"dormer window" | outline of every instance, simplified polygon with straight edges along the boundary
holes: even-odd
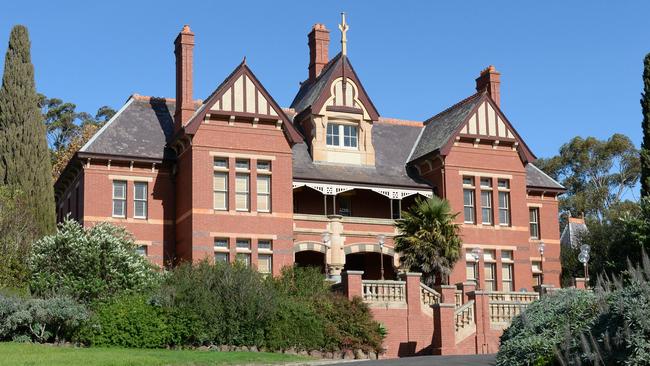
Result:
[[[358,144],[358,130],[357,126],[340,124],[332,123],[327,124],[327,131],[326,142],[328,146],[348,148],[357,148]]]

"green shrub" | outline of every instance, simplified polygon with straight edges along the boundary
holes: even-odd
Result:
[[[96,346],[117,346],[133,348],[160,348],[175,343],[175,327],[171,322],[165,310],[160,306],[153,303],[147,296],[139,295],[125,295],[109,301],[96,304],[92,318],[87,322],[79,333],[79,340],[86,344]]]
[[[325,348],[326,344],[325,339],[325,332],[324,317],[316,312],[310,304],[302,301],[287,298],[280,302],[272,321],[268,325],[265,331],[265,346],[272,350],[286,349],[292,347],[305,350],[320,349]]]
[[[501,338],[501,343],[497,357],[497,365],[544,365],[553,363],[558,347],[565,343],[567,339],[571,339],[566,347],[572,350],[580,346],[579,338],[570,338],[574,335],[583,334],[593,323],[598,313],[598,308],[595,295],[591,292],[576,290],[559,290],[557,293],[545,296],[533,303],[520,315],[514,318],[509,328],[505,330]]]
[[[88,313],[85,307],[68,297],[60,296],[42,299],[0,294],[0,340],[11,340],[45,342],[70,340],[72,335],[88,317]]]
[[[378,351],[382,350],[382,343],[385,333],[383,333],[381,325],[373,319],[372,314],[367,305],[359,297],[349,300],[344,296],[337,294],[330,294],[330,301],[317,302],[317,311],[321,312],[325,315],[326,323],[326,337],[328,342],[327,348],[335,347],[339,348],[371,350]]]
[[[163,305],[182,315],[182,319],[194,327],[192,334],[186,342],[196,344],[262,345],[264,341],[264,331],[275,314],[278,300],[276,292],[270,280],[265,280],[261,274],[240,264],[231,265],[218,263],[214,265],[204,261],[197,264],[183,264],[172,271],[167,277],[162,288],[160,298]]]
[[[67,220],[59,226],[56,234],[44,237],[34,244],[30,260],[31,274],[30,286],[34,294],[46,296],[52,293],[60,293],[67,294],[84,302],[90,302],[129,291],[137,292],[152,287],[157,277],[152,265],[144,258],[135,252],[136,245],[131,234],[123,228],[107,223],[101,223],[90,228],[83,228],[77,221]]]

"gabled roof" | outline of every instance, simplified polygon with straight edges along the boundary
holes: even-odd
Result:
[[[379,114],[376,108],[369,97],[348,58],[340,52],[326,64],[317,78],[313,81],[306,80],[301,86],[290,106],[298,114],[310,107],[312,111],[320,111],[329,96],[329,87],[334,80],[344,75],[356,83],[359,87],[359,98],[367,110],[372,120],[378,120]]]
[[[175,108],[175,101],[162,98],[144,97],[136,94],[129,97],[126,103],[78,152],[82,153],[162,160],[175,157],[173,150],[166,148],[166,143],[173,133],[173,112]]]
[[[407,171],[406,162],[411,149],[422,128],[422,124],[411,121],[381,120],[373,124],[372,135],[372,141],[375,148],[375,166],[363,166],[359,165],[313,162],[307,145],[303,143],[296,144],[293,148],[293,178],[299,180],[350,183],[358,183],[366,185],[373,185],[411,188],[423,190],[431,190],[430,186],[413,178]]]
[[[465,99],[425,121],[425,127],[410,157],[410,162],[435,153],[442,155],[447,155],[452,146],[455,139],[459,134],[468,137],[485,138],[497,140],[517,142],[519,154],[524,164],[535,160],[535,156],[486,91],[481,91]],[[488,132],[489,126],[492,126],[492,130]],[[488,118],[488,110],[492,113]],[[484,130],[479,128],[479,122]],[[479,113],[482,109],[485,113]]]
[[[540,169],[533,164],[529,162],[526,166],[526,179],[527,187],[532,188],[539,188],[544,189],[559,190],[563,191],[567,189]]]
[[[236,67],[231,73],[215,90],[205,101],[199,108],[184,127],[185,132],[192,135],[196,133],[201,123],[204,119],[207,113],[219,113],[220,111],[235,116],[240,115],[251,117],[273,119],[282,119],[283,129],[288,140],[292,144],[302,141],[302,137],[291,122],[283,110],[275,101],[246,64],[245,59],[241,64]],[[246,91],[247,84],[255,89],[242,96],[244,105],[249,96],[251,97],[250,105],[245,107],[235,105],[235,87],[236,83],[240,83],[242,90]],[[228,98],[224,99],[224,96],[233,96],[232,101]],[[264,110],[261,110],[260,105],[264,105]]]

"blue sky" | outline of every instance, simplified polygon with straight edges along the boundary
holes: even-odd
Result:
[[[419,120],[425,119],[472,93],[475,79],[484,67],[493,63],[502,74],[502,109],[536,154],[541,157],[555,154],[562,143],[577,135],[605,138],[616,132],[628,134],[638,146],[640,142],[640,113],[639,102],[643,56],[650,51],[650,29],[647,22],[650,6],[649,1],[453,1],[442,2],[386,1],[260,1],[212,2],[150,1],[112,1],[99,2],[12,1],[4,3],[0,12],[0,50],[3,60],[10,28],[17,23],[29,27],[38,90],[44,94],[76,103],[80,110],[94,113],[102,104],[118,109],[131,93],[174,97],[174,70],[173,41],[183,24],[189,24],[196,35],[195,60],[195,98],[205,98],[245,56],[253,71],[281,105],[288,106],[307,73],[308,60],[307,33],[315,22],[323,22],[331,31],[330,56],[340,51],[340,35],[336,26],[342,10],[348,13],[348,54],[366,89],[382,116]]]

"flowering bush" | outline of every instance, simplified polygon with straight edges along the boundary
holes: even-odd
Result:
[[[102,223],[89,228],[83,228],[77,221],[67,220],[59,226],[56,234],[44,237],[33,244],[30,260],[31,277],[30,286],[33,293],[43,296],[55,293],[63,293],[85,302],[116,295],[125,291],[141,291],[152,287],[157,280],[157,275],[152,265],[144,258],[135,252],[136,245],[131,234],[123,228],[107,223]]]

